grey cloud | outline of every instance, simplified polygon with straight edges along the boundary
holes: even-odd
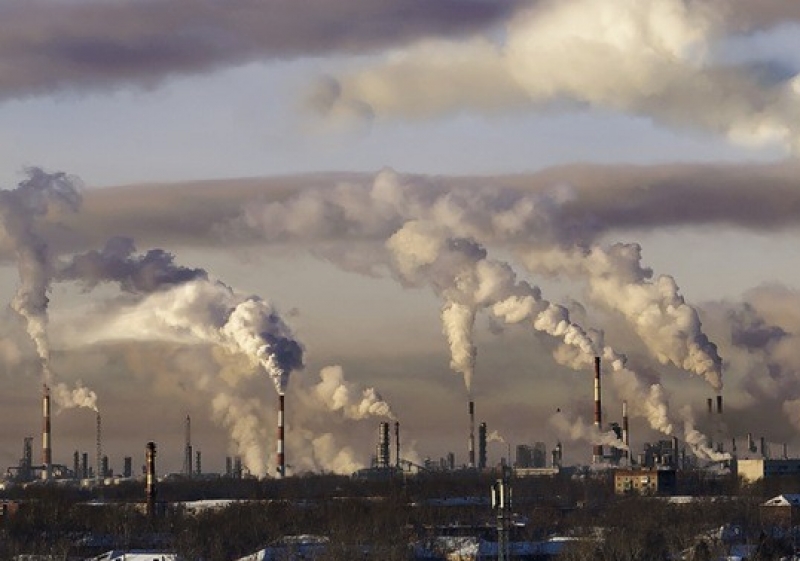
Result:
[[[710,3],[705,0],[694,0],[694,4],[707,4],[714,5],[724,15],[728,25],[732,30],[744,32],[767,28],[785,23],[800,22],[800,5],[794,0],[760,0],[756,2],[750,2],[738,0],[714,0]]]
[[[3,3],[0,12],[0,98],[42,93],[71,88],[98,88],[130,83],[151,85],[173,74],[198,73],[257,60],[321,55],[332,52],[361,53],[403,43],[427,36],[451,36],[482,29],[505,18],[525,1],[442,0],[430,1],[403,0],[237,0],[218,2],[207,0],[146,0],[134,2],[108,2],[93,0],[66,3],[49,0],[33,0],[25,3]]]
[[[627,166],[579,165],[551,168],[535,174],[483,177],[439,177],[399,174],[400,192],[420,193],[425,204],[439,197],[447,211],[469,210],[476,213],[468,218],[479,228],[490,228],[482,216],[489,207],[507,209],[528,197],[540,204],[558,205],[551,215],[560,217],[557,221],[541,221],[532,213],[514,215],[514,227],[500,232],[494,241],[515,241],[558,228],[562,240],[590,241],[605,232],[646,230],[667,226],[726,225],[767,232],[800,226],[800,164],[790,162],[760,165],[750,164]],[[311,241],[332,244],[338,239],[381,241],[403,223],[382,205],[381,221],[367,220],[379,215],[367,211],[377,203],[368,197],[378,176],[370,174],[321,174],[114,187],[85,190],[81,217],[65,216],[46,233],[55,250],[63,252],[83,251],[101,246],[110,238],[118,235],[134,238],[141,247],[214,247],[260,245],[265,243],[306,244]],[[252,217],[270,220],[269,227],[280,231],[270,236]],[[334,224],[319,223],[323,220],[339,220]],[[313,218],[313,228],[303,225]],[[341,211],[354,204],[349,214]],[[475,194],[488,193],[489,200]],[[359,224],[357,216],[367,221]]]

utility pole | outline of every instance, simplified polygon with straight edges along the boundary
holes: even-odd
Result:
[[[498,561],[510,561],[510,519],[512,503],[512,492],[509,479],[509,469],[503,467],[502,477],[496,480],[492,488],[492,507],[496,514],[497,526],[497,533]]]

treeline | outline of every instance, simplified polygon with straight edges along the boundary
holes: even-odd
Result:
[[[143,483],[131,483],[92,490],[50,485],[36,485],[4,491],[3,499],[18,501],[19,510],[8,509],[0,527],[0,559],[10,559],[19,554],[53,555],[60,559],[80,559],[112,549],[163,548],[178,552],[185,560],[228,561],[254,552],[288,535],[311,534],[329,538],[324,560],[368,558],[389,561],[409,559],[409,543],[435,535],[453,524],[484,526],[490,534],[495,519],[489,503],[489,489],[496,475],[462,472],[374,481],[362,481],[335,475],[293,477],[282,480],[224,479],[208,481],[174,480],[158,484],[159,517],[145,515]],[[717,477],[700,472],[682,474],[682,485],[707,498],[682,505],[648,498],[614,496],[612,475],[520,479],[512,481],[516,520],[528,522],[515,528],[514,540],[538,541],[553,535],[581,537],[568,549],[563,558],[608,560],[673,559],[689,550],[696,559],[715,558],[724,544],[712,538],[723,525],[735,525],[742,533],[742,540],[758,544],[760,554],[780,555],[791,543],[763,534],[758,507],[769,496],[800,490],[800,480],[789,477],[746,487],[731,476]],[[192,510],[184,502],[222,499],[241,500],[220,508]]]

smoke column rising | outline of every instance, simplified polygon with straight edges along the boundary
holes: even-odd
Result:
[[[0,243],[13,251],[18,269],[20,285],[10,305],[25,321],[27,331],[34,344],[41,363],[43,382],[52,388],[54,399],[60,408],[87,407],[97,411],[97,395],[80,384],[73,390],[63,383],[54,381],[50,366],[50,345],[47,331],[49,298],[48,293],[52,280],[53,265],[46,241],[37,231],[37,221],[60,211],[77,212],[82,200],[77,179],[69,177],[62,172],[48,173],[39,168],[28,168],[28,177],[13,190],[0,191],[0,222],[2,226],[2,237]]]

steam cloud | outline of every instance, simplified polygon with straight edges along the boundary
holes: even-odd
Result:
[[[609,446],[622,450],[627,450],[628,448],[620,438],[611,430],[603,432],[598,429],[595,425],[585,422],[583,418],[579,416],[572,418],[562,411],[555,413],[549,420],[549,423],[563,439],[568,439],[572,441],[583,441],[591,444]]]
[[[563,100],[652,118],[660,123],[679,128],[699,128],[724,135],[732,141],[747,144],[777,143],[794,152],[800,148],[799,77],[765,79],[751,66],[715,59],[714,47],[728,32],[726,17],[746,19],[756,11],[734,7],[732,2],[685,2],[681,0],[628,0],[610,3],[600,0],[547,1],[520,11],[507,24],[503,43],[476,36],[458,43],[441,40],[424,41],[410,47],[385,64],[338,77],[333,88],[327,82],[312,96],[318,109],[336,114],[350,107],[362,107],[362,114],[386,117],[424,118],[465,109],[486,113],[535,107]],[[785,5],[775,11],[786,14]]]
[[[320,371],[321,381],[312,388],[312,393],[332,411],[341,411],[348,419],[359,420],[372,416],[385,417],[391,419],[395,418],[389,405],[374,388],[358,388],[353,384],[346,381],[342,367],[338,366],[327,366]]]

